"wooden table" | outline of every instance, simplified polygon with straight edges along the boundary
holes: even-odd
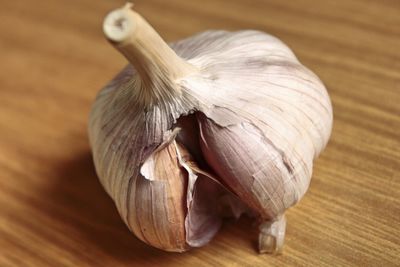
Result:
[[[124,3],[120,1],[95,0],[74,0],[8,1],[2,0],[0,14],[0,266],[280,266],[400,266],[400,11],[399,0],[370,1],[354,0],[327,1],[195,0],[135,0],[136,10],[146,17],[167,41],[172,41],[206,29],[259,29],[276,35],[291,47],[303,63],[316,72],[326,84],[333,101],[334,125],[331,141],[316,163],[310,190],[304,199],[287,213],[288,225],[284,252],[282,256],[259,255],[255,251],[256,232],[249,219],[243,218],[236,223],[228,222],[214,240],[206,247],[181,254],[166,253],[149,247],[131,235],[119,217],[113,203],[96,178],[89,149],[86,129],[89,109],[98,90],[125,64],[125,60],[104,39],[101,31],[102,19],[108,11]]]

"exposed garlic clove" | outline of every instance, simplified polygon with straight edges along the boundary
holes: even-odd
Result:
[[[187,210],[187,214],[185,222],[186,236],[186,243],[192,247],[199,247],[204,245],[210,241],[218,231],[221,225],[221,218],[219,215],[218,207],[214,204],[218,202],[218,198],[224,193],[219,185],[212,180],[196,171],[198,168],[192,157],[184,147],[175,142],[175,146],[177,150],[178,160],[181,168],[187,172],[188,176],[186,198]]]
[[[256,128],[247,123],[225,127],[221,127],[217,125],[210,120],[201,115],[200,120],[201,141],[202,149],[205,158],[209,165],[215,170],[217,174],[238,196],[241,200],[265,219],[271,219],[282,213],[285,209],[297,202],[298,194],[296,185],[292,180],[291,175],[287,169],[281,155],[271,143],[266,140]]]
[[[174,140],[148,157],[141,168],[141,176],[139,176],[131,187],[129,194],[128,205],[129,212],[128,223],[135,234],[138,237],[143,241],[151,245],[164,250],[181,252],[187,249],[185,228],[186,208],[186,200],[187,172],[180,167],[176,148]]]
[[[188,172],[188,183],[187,202],[188,212],[185,225],[186,226],[187,242],[191,247],[199,247],[208,243],[220,228],[223,217],[234,217],[238,218],[241,214],[247,212],[248,208],[211,174],[199,168],[199,167],[190,154],[180,145],[176,142],[180,165]],[[187,122],[180,125],[186,124]]]
[[[199,175],[194,186],[192,201],[189,202],[188,211],[188,215],[186,219],[186,225],[187,243],[192,247],[201,247],[211,241],[211,240],[221,227],[222,222],[218,205],[217,206],[218,200],[224,193],[219,185],[203,175]]]

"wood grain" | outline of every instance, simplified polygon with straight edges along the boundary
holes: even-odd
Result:
[[[369,1],[365,0],[312,1],[210,0],[195,1],[175,0],[135,0],[136,8],[169,42],[208,29],[259,29],[276,35],[292,48],[303,63],[316,72],[327,85],[334,107],[334,129],[329,145],[316,162],[311,187],[305,198],[287,213],[288,225],[284,254],[280,256],[258,255],[255,250],[256,232],[249,219],[244,218],[236,222],[227,222],[216,238],[208,246],[182,254],[165,253],[147,246],[131,235],[120,219],[112,202],[101,187],[94,172],[87,139],[87,120],[89,109],[97,91],[125,64],[125,60],[104,40],[101,30],[102,19],[109,10],[121,5],[122,1],[92,0],[75,0],[9,1],[1,0],[0,19],[0,266],[369,266],[400,266],[400,19],[400,2],[396,0]]]

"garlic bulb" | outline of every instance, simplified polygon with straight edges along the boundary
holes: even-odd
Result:
[[[90,115],[89,136],[97,173],[104,188],[114,201],[122,218],[131,231],[139,238],[152,246],[169,251],[182,251],[207,244],[217,232],[224,216],[239,216],[245,212],[256,217],[260,225],[259,246],[261,252],[278,252],[282,246],[286,224],[284,211],[298,202],[307,190],[311,178],[313,161],[325,146],[329,138],[332,124],[332,110],[329,97],[321,81],[298,61],[290,49],[278,39],[260,31],[207,31],[168,46],[147,22],[128,5],[111,12],[104,20],[105,37],[131,62],[98,95]]]

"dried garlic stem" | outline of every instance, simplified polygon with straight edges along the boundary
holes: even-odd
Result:
[[[142,85],[149,90],[180,90],[175,86],[169,86],[177,80],[195,71],[195,67],[191,65],[182,59],[169,47],[152,27],[139,14],[132,10],[132,3],[127,3],[123,8],[115,10],[108,14],[104,21],[103,28],[104,34],[113,45],[123,54],[139,73]],[[166,92],[157,92],[162,94]]]
[[[286,224],[286,220],[285,215],[282,215],[275,220],[265,222],[260,225],[259,242],[259,253],[265,253],[280,254],[283,246],[285,236]]]

